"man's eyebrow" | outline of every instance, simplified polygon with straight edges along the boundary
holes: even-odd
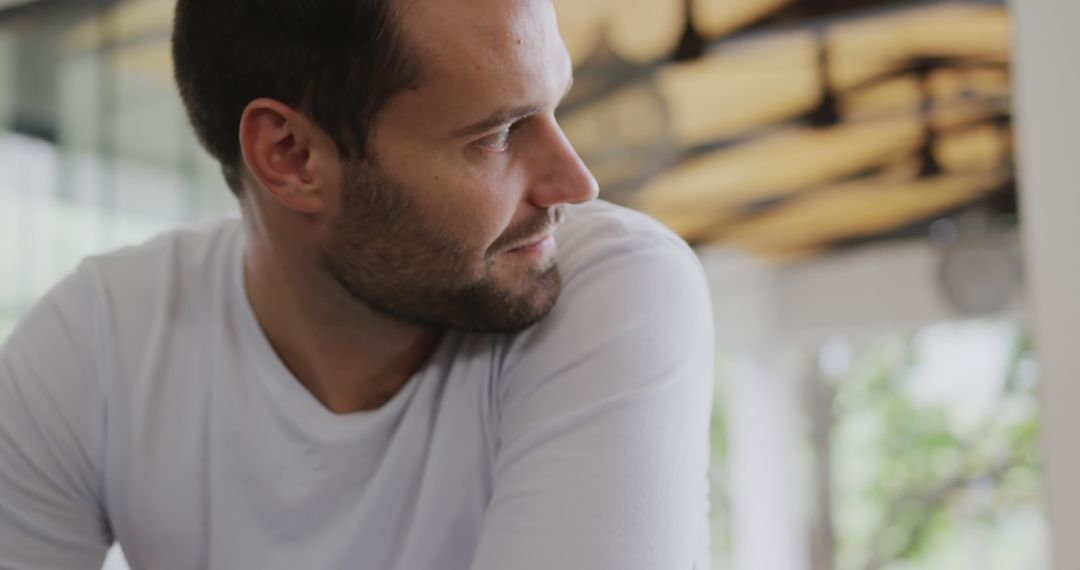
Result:
[[[457,138],[463,138],[469,136],[474,136],[491,130],[498,126],[508,124],[525,117],[540,111],[540,108],[536,106],[522,106],[513,108],[499,110],[482,120],[456,130],[452,133],[452,137]]]
[[[509,124],[528,116],[541,111],[541,107],[534,105],[527,105],[498,110],[482,120],[456,130],[451,133],[452,138],[461,138],[478,135],[499,126]],[[573,87],[574,81],[571,77],[567,88],[560,100],[560,103]]]

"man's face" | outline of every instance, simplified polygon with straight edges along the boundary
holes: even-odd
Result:
[[[417,2],[402,9],[401,21],[407,40],[423,62],[424,78],[420,86],[394,96],[381,111],[369,145],[371,156],[360,164],[346,164],[341,204],[333,231],[320,249],[324,268],[352,296],[387,314],[412,322],[472,330],[513,331],[533,324],[551,309],[560,291],[553,232],[562,219],[562,205],[594,199],[597,184],[568,143],[554,119],[554,110],[570,85],[571,65],[557,29],[553,10],[548,0],[486,0],[479,2]]]

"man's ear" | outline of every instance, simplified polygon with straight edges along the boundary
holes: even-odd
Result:
[[[249,171],[260,184],[285,207],[301,213],[318,213],[326,207],[328,200],[327,192],[335,187],[333,168],[339,167],[337,150],[331,139],[308,117],[277,101],[261,97],[249,103],[242,113],[239,132],[242,156]]]

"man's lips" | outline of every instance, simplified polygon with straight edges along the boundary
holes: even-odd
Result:
[[[536,237],[532,238],[528,241],[507,250],[508,253],[530,253],[543,250],[549,245],[554,245],[554,230],[552,229]]]

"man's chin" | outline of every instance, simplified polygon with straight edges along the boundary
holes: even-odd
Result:
[[[326,265],[330,275],[350,297],[371,309],[404,323],[482,333],[512,333],[521,331],[537,323],[552,311],[561,291],[561,279],[557,266],[553,264],[546,269],[534,266],[523,271],[519,268],[499,267],[500,271],[489,274],[487,278],[470,285],[458,288],[412,288],[401,282],[397,287],[384,282],[375,287],[365,287],[366,282],[351,278],[345,266],[328,261]],[[421,282],[414,278],[413,283]]]
[[[557,267],[553,265],[537,275],[530,275],[524,283],[518,282],[517,287],[505,288],[498,292],[492,291],[484,309],[475,321],[475,330],[486,332],[509,333],[518,332],[536,324],[548,315],[553,310],[561,292],[561,277]]]

